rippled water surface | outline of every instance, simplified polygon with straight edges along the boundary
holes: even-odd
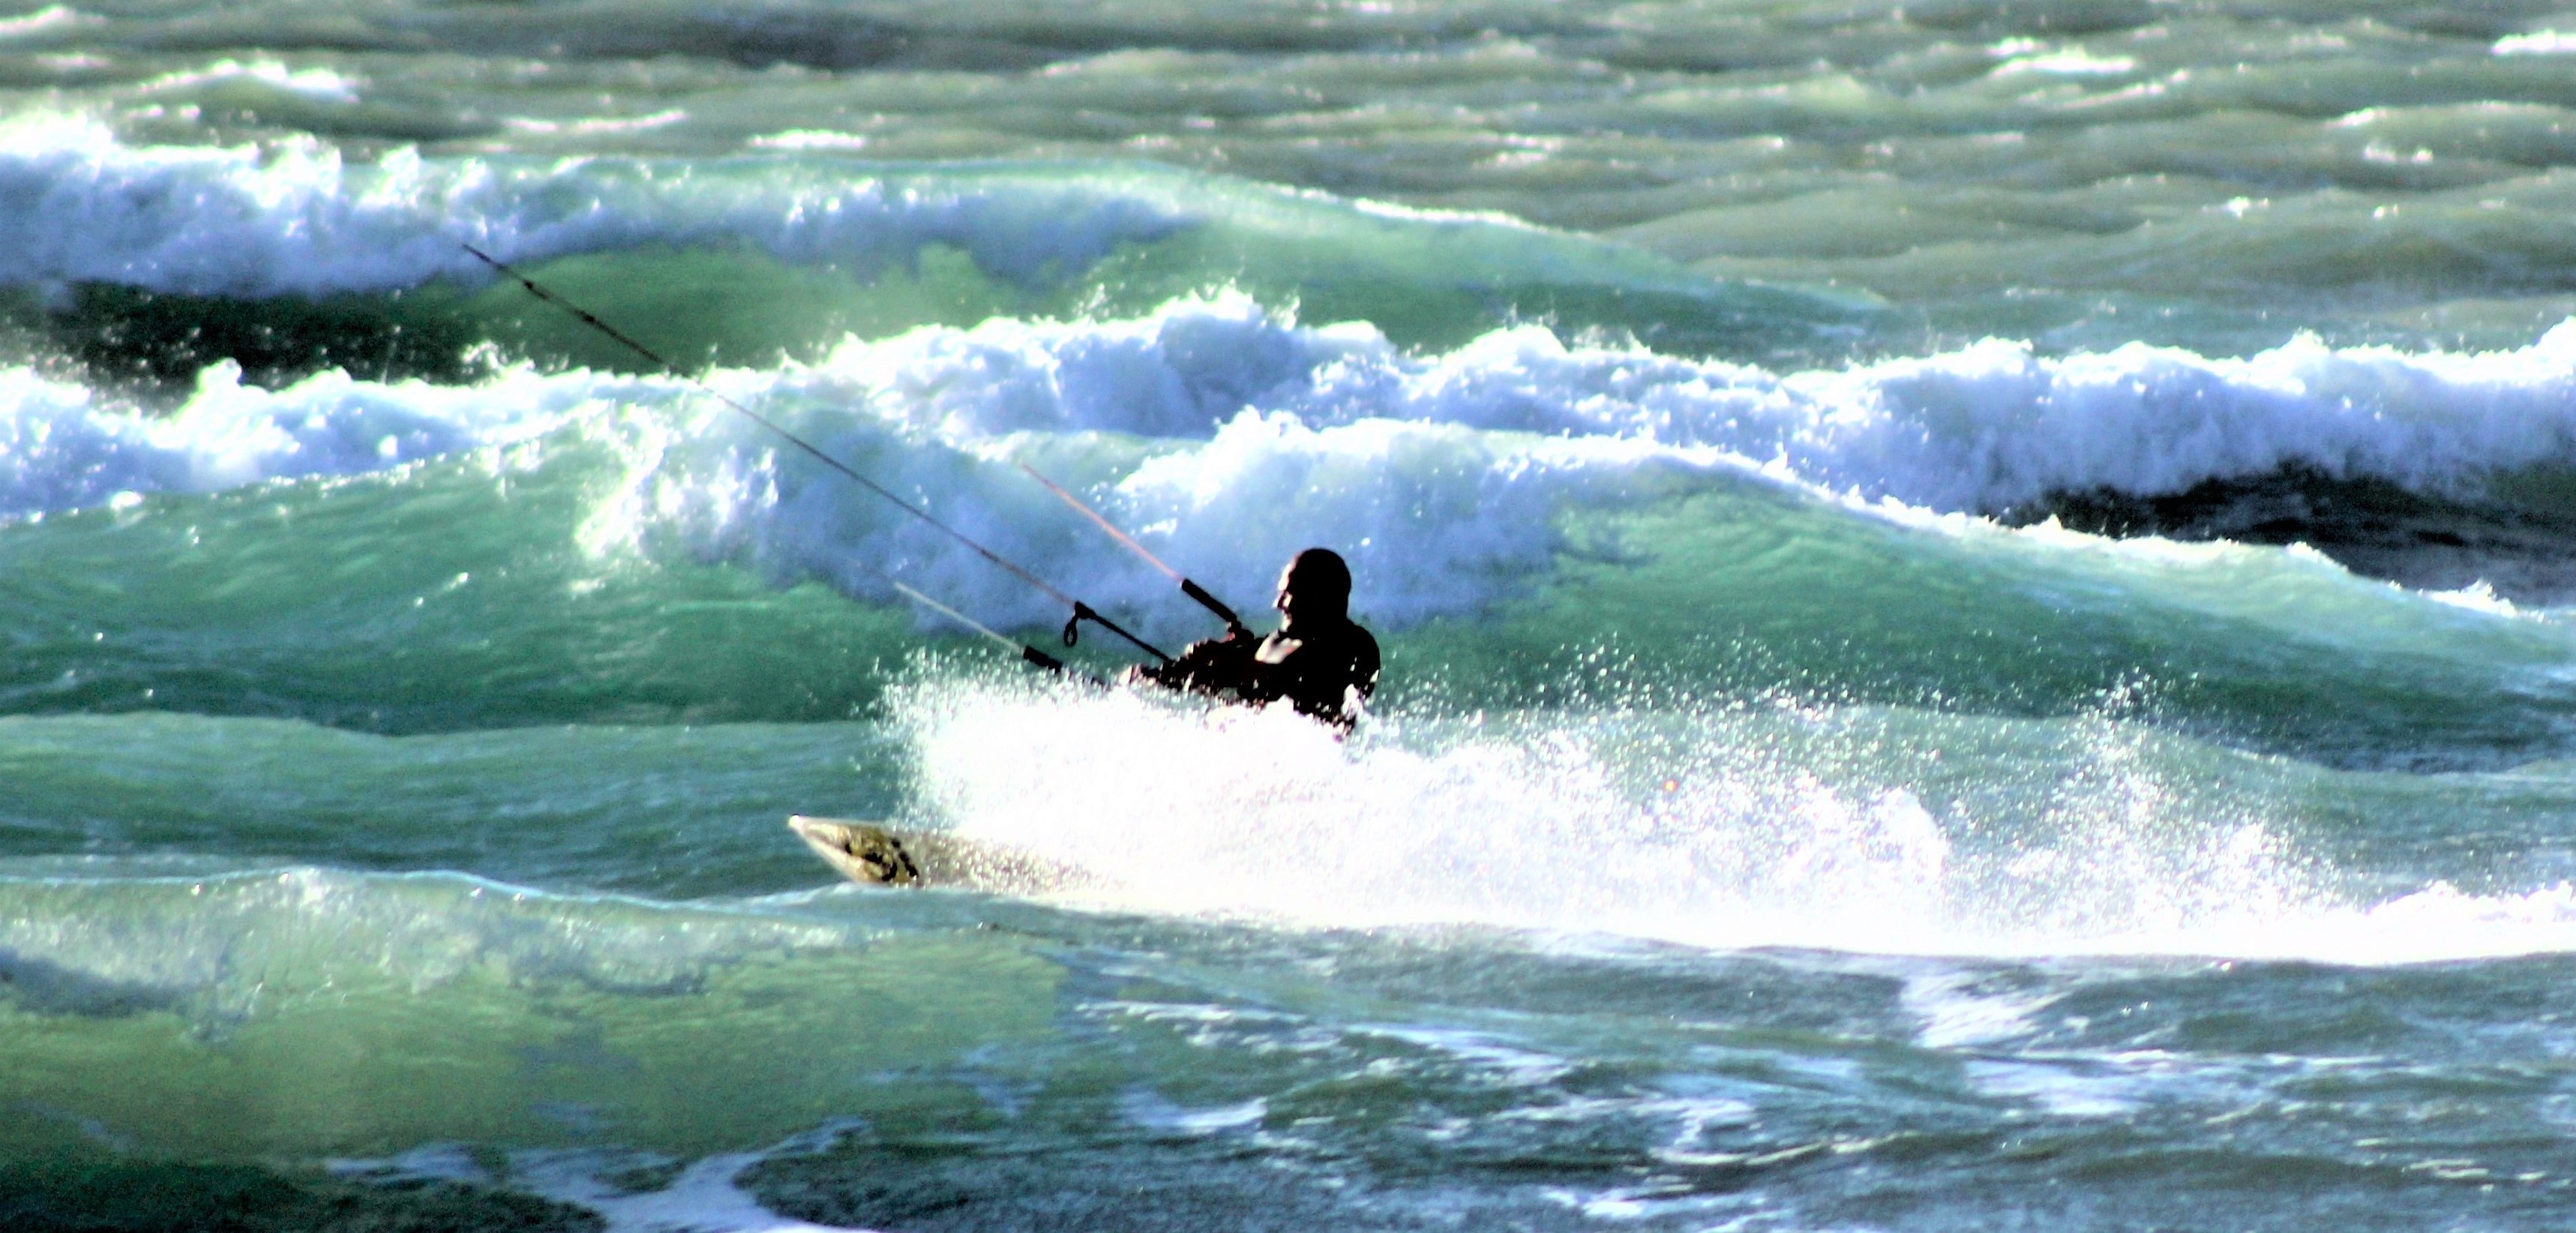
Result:
[[[0,12],[0,1224],[23,1229],[1206,1230],[2551,1230],[2576,1219],[2576,294],[2565,165],[2576,158],[2576,18],[2549,5],[1960,0],[1925,3],[355,3],[69,3]],[[1247,612],[1298,548],[1340,549],[1389,671],[1357,733],[1036,675],[901,587],[1057,652],[1064,608],[726,405],[737,402],[1166,647],[1216,624],[1021,470],[1034,466]],[[1067,875],[1046,894],[845,887],[781,826],[795,812],[869,818],[1019,849]],[[669,372],[494,274],[471,244],[676,362]],[[1064,654],[1103,675],[1132,658],[1097,633]]]

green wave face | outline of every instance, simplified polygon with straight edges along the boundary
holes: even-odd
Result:
[[[254,381],[275,386],[330,367],[373,378],[470,379],[504,357],[633,372],[660,367],[476,262],[466,243],[496,253],[567,300],[596,312],[654,353],[686,366],[815,359],[850,337],[873,340],[925,325],[971,326],[989,318],[1113,319],[1147,313],[1177,297],[1237,291],[1316,323],[1367,322],[1405,346],[1449,349],[1500,326],[1535,321],[1574,335],[1634,338],[1675,353],[1804,362],[1843,353],[1879,314],[1868,297],[1704,277],[1635,247],[1529,226],[1501,216],[1424,213],[1137,165],[1028,164],[954,168],[768,156],[662,164],[624,159],[553,165],[518,159],[457,159],[338,169],[323,188],[256,162],[112,148],[106,167],[84,172],[40,161],[22,173],[105,213],[122,208],[115,192],[185,194],[160,225],[193,235],[139,259],[106,237],[70,236],[50,267],[23,269],[0,314],[18,349],[68,359],[93,376],[163,390],[185,387],[205,365],[230,358]],[[237,268],[233,251],[269,247],[305,269]],[[316,221],[258,212],[279,193]],[[408,212],[375,208],[384,196],[427,197]]]
[[[2569,954],[2576,954],[2576,333],[2566,224],[2576,26],[2552,4],[1924,0],[1897,5],[1089,0],[285,5],[258,0],[0,14],[0,1224],[13,1230],[1004,1229],[2527,1229],[2565,1210]],[[1216,621],[1021,470],[1033,467],[1265,628],[1281,561],[1314,544],[1342,551],[1388,670],[1357,731],[1103,683],[1141,655],[1093,626],[1066,643],[1067,595],[1174,650]],[[1064,875],[1038,894],[846,887],[780,824],[791,812],[869,819],[1014,851]]]
[[[607,1138],[632,1149],[684,1154],[781,1138],[869,1101],[872,1076],[1046,1035],[1057,976],[1047,964],[979,938],[926,934],[864,942],[865,928],[543,896],[455,877],[373,877],[312,870],[9,883],[12,997],[0,1013],[12,1104],[116,1128],[120,1149],[150,1157],[226,1161],[391,1154],[436,1141],[576,1145]]]
[[[1614,508],[1561,514],[1555,529],[1573,554],[1498,591],[1472,612],[1389,629],[1391,703],[1421,712],[1783,695],[2053,715],[2132,695],[2169,723],[2228,740],[2365,764],[2499,765],[2546,755],[2558,739],[2566,634],[2552,622],[2506,620],[2355,577],[2320,558],[2264,548],[2119,542],[1965,522],[1899,525],[1753,480],[1644,473],[1622,480]],[[590,538],[622,500],[623,458],[592,429],[568,429],[532,444],[371,477],[290,483],[49,518],[10,530],[9,635],[18,648],[5,694],[19,713],[178,711],[287,718],[392,734],[552,724],[793,723],[875,716],[889,675],[943,639],[902,609],[852,603],[793,564],[718,545],[600,546]],[[1165,602],[1140,614],[1189,636],[1188,608]],[[1093,641],[1076,658],[1114,668],[1117,648]],[[837,492],[831,499],[875,517],[872,499]]]
[[[783,14],[768,6],[589,5],[504,17],[393,5],[317,37],[278,5],[27,17],[0,52],[0,87],[29,147],[100,142],[201,151],[264,144],[299,184],[416,157],[433,166],[591,160],[575,177],[610,203],[640,165],[663,187],[763,175],[807,183],[939,165],[926,179],[990,178],[990,160],[1109,182],[1219,176],[1431,211],[1483,211],[1631,244],[1710,279],[1749,279],[1882,297],[1900,323],[1872,331],[1906,354],[1997,335],[2097,351],[2138,339],[2217,353],[2249,353],[2310,329],[2339,344],[2515,346],[2564,317],[2565,74],[2552,5],[2535,0],[2472,6],[2253,4],[2176,12],[2154,4],[1966,4],[1867,12],[1826,7],[1478,3],[1391,14],[1332,5],[1220,5],[1197,12],[1070,0],[1042,7],[992,3]],[[1369,245],[1364,227],[1261,229],[1183,245],[1140,277],[1183,281],[1288,275],[1322,252]],[[1689,296],[1620,310],[1545,279],[1501,286],[1482,310],[1687,320]],[[1455,336],[1456,324],[1404,318],[1461,301],[1344,285],[1324,321],[1350,311],[1407,337]],[[995,311],[973,278],[939,274],[885,291],[911,311]],[[795,342],[795,320],[758,328],[784,301],[746,294],[710,341]],[[862,329],[878,313],[781,277]],[[1658,343],[1687,350],[1711,335],[1686,321]],[[1238,200],[1212,217],[1261,214]]]

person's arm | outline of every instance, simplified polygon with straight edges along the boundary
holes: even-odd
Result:
[[[1211,694],[1232,690],[1241,691],[1250,679],[1257,640],[1237,629],[1222,637],[1192,643],[1168,665],[1138,666],[1129,671],[1133,678],[1149,680],[1175,690]]]
[[[1377,642],[1368,631],[1354,623],[1351,627],[1354,634],[1353,677],[1352,687],[1363,700],[1372,696],[1378,683],[1382,667],[1381,654]]]

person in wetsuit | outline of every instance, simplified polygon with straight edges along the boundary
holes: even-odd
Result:
[[[1285,699],[1299,712],[1347,730],[1356,724],[1358,703],[1373,693],[1382,665],[1374,636],[1348,618],[1347,608],[1352,582],[1348,567],[1338,554],[1320,547],[1298,552],[1282,572],[1274,605],[1285,617],[1278,631],[1260,639],[1239,625],[1222,637],[1193,643],[1168,666],[1135,669],[1136,676],[1174,688],[1258,705]]]

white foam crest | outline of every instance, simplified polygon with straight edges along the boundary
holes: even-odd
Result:
[[[1179,567],[1256,610],[1278,561],[1313,543],[1340,548],[1358,567],[1358,611],[1391,626],[1476,611],[1537,585],[1566,546],[1568,512],[1616,512],[1721,483],[1793,484],[1916,524],[2062,489],[2104,486],[2166,492],[2214,475],[2260,473],[2290,462],[2434,487],[2576,455],[2576,325],[2523,351],[2464,357],[2296,347],[2236,362],[2144,349],[2051,361],[2006,344],[1834,373],[1778,378],[1754,368],[1567,345],[1536,327],[1499,331],[1442,356],[1410,356],[1365,325],[1299,328],[1240,296],[1178,301],[1142,318],[1090,323],[1004,321],[844,345],[819,364],[715,373],[723,390],[1099,607],[1175,615],[1166,583],[1060,507],[1012,465],[1024,460],[1073,487]],[[1025,627],[1060,620],[1050,603],[864,490],[794,459],[780,441],[675,379],[507,371],[468,387],[368,383],[331,372],[270,393],[217,365],[179,415],[158,421],[103,406],[93,392],[21,369],[0,371],[0,515],[94,506],[122,492],[208,491],[275,478],[360,472],[546,432],[580,409],[615,407],[628,473],[585,532],[590,545],[749,560],[891,603],[875,566],[989,619]]]
[[[2091,77],[2096,76],[2123,76],[2136,72],[2138,64],[2135,58],[2126,56],[2096,56],[2080,45],[2051,51],[2042,51],[2024,39],[1998,46],[1997,51],[2021,52],[1997,66],[1989,75],[1999,78],[2028,75]]]
[[[2406,353],[2386,348],[2332,349],[2309,337],[2245,359],[2209,359],[2179,350],[2134,344],[2106,354],[2040,359],[2024,344],[1991,341],[1950,355],[1885,363],[1838,374],[1804,373],[1787,383],[1804,398],[1830,409],[1783,448],[1794,468],[1815,482],[1947,510],[1998,509],[2056,492],[2105,488],[2140,494],[2179,492],[2205,480],[2257,476],[2298,464],[2337,478],[2372,477],[2427,491],[2458,491],[2489,475],[2563,461],[2576,443],[2576,324],[2562,324],[2528,349],[2478,354]]]
[[[1235,296],[1176,302],[1145,318],[1091,324],[994,320],[972,329],[926,328],[881,342],[848,344],[814,367],[727,376],[727,387],[1018,559],[1047,561],[1060,586],[1137,611],[1169,610],[1163,584],[1058,510],[1008,464],[1028,460],[1078,489],[1183,570],[1256,605],[1274,563],[1306,544],[1330,544],[1355,558],[1363,613],[1394,624],[1474,610],[1522,590],[1550,567],[1568,509],[1612,510],[1751,475],[1830,493],[1906,522],[2004,506],[2059,490],[2174,491],[2215,476],[2264,474],[2290,463],[2438,488],[2576,455],[2576,325],[2524,351],[2477,356],[2412,355],[2301,344],[2239,362],[2146,348],[2053,361],[1998,342],[1939,357],[1779,378],[1753,368],[1567,345],[1542,328],[1502,330],[1442,356],[1409,356],[1366,325],[1302,329]],[[862,492],[775,466],[759,431],[710,419],[640,453],[630,496],[604,525],[676,527],[703,554],[749,553],[873,596],[881,586],[848,561],[909,563],[945,593],[1022,625],[1049,618],[1048,606]]]
[[[845,349],[827,364],[851,394],[897,406],[912,425],[958,439],[1009,431],[1105,430],[1153,436],[1205,436],[1246,408],[1323,426],[1382,420],[1571,436],[1610,436],[1765,460],[1821,489],[1947,511],[1993,512],[2062,491],[2179,492],[2205,480],[2266,475],[2295,464],[2335,477],[2375,477],[2426,491],[2459,492],[2494,474],[2562,463],[2576,451],[2576,322],[2521,350],[2462,354],[2328,347],[2310,337],[2245,359],[2216,359],[2136,344],[2108,353],[2042,358],[2026,344],[1991,340],[1953,353],[1782,376],[1749,366],[1665,357],[1634,349],[1571,347],[1539,326],[1496,331],[1445,355],[1409,356],[1364,324],[1300,330],[1237,298],[1176,305],[1138,321],[1073,324],[994,321],[972,330],[933,329]]]
[[[138,88],[144,94],[162,94],[239,84],[323,103],[356,104],[364,81],[324,68],[293,69],[277,59],[261,57],[243,61],[226,58],[204,67],[176,72],[152,79]]]
[[[2527,891],[2476,896],[2443,881],[2375,904],[2310,911],[2270,922],[2262,930],[2216,927],[2187,928],[2155,939],[2158,949],[2256,959],[2301,959],[2356,965],[2414,964],[2529,955],[2576,953],[2576,885],[2563,881]]]
[[[44,377],[25,367],[0,369],[0,519],[101,505],[127,493],[220,491],[274,479],[357,474],[539,435],[619,383],[581,374],[542,379],[520,370],[471,387],[359,382],[334,369],[275,392],[241,384],[239,366],[227,360],[202,371],[194,394],[172,414],[154,417],[107,404],[85,387]]]
[[[28,14],[0,20],[0,40],[18,39],[42,33],[55,32],[77,26],[99,24],[103,19],[81,13],[67,5],[53,4]]]
[[[2509,599],[2499,595],[2489,583],[2481,580],[2456,590],[2425,593],[2425,599],[2476,613],[2507,618],[2520,618],[2525,615],[2524,610]]]
[[[724,1153],[703,1158],[687,1165],[666,1186],[634,1192],[601,1177],[608,1165],[622,1162],[593,1153],[519,1153],[512,1158],[512,1181],[546,1197],[579,1205],[596,1213],[604,1220],[606,1233],[863,1233],[867,1230],[807,1222],[775,1214],[737,1184],[736,1177],[773,1153]]]
[[[1905,977],[1901,1002],[1921,1020],[1917,1040],[1926,1047],[1942,1049],[1995,1043],[2018,1037],[2035,1027],[2032,1016],[2062,995],[2045,989],[2014,989],[1997,992],[1980,988],[1985,978],[1980,973],[1948,969]]]
[[[2498,473],[2559,464],[2576,452],[2576,323],[2519,350],[2460,354],[2328,347],[2310,338],[2239,360],[2142,345],[2056,358],[1998,339],[1943,354],[1796,374],[1613,347],[1572,347],[1539,326],[1497,331],[1444,355],[1408,355],[1366,324],[1300,329],[1238,299],[1186,304],[1128,322],[996,322],[849,346],[817,368],[782,381],[863,397],[907,424],[960,442],[1018,430],[1206,438],[1248,409],[1321,429],[1373,420],[1640,441],[1764,460],[1822,489],[1945,511],[1993,512],[2063,491],[2179,492],[2205,480],[2266,475],[2290,465],[2450,494]],[[705,163],[675,177],[633,160],[425,159],[403,150],[362,165],[311,139],[230,148],[127,146],[95,120],[38,114],[0,123],[0,283],[49,285],[91,279],[197,294],[276,295],[410,287],[442,276],[485,277],[459,239],[520,260],[644,245],[752,242],[787,260],[877,269],[939,243],[960,246],[997,277],[1035,281],[1193,224],[1171,193],[1142,182],[1115,190],[1002,175],[848,175],[788,158]],[[320,98],[347,95],[354,83],[261,60],[206,71]]]
[[[1375,420],[1639,440],[1768,460],[1822,488],[1946,511],[1993,511],[2063,491],[2177,492],[2204,480],[2268,474],[2288,465],[2451,492],[2497,473],[2563,462],[2576,448],[2576,324],[2518,350],[2462,354],[2328,347],[2310,338],[2240,360],[2141,345],[2056,359],[1998,340],[1944,354],[1792,375],[1623,348],[1571,347],[1538,326],[1499,331],[1444,355],[1410,356],[1365,325],[1299,329],[1240,302],[1215,301],[1117,323],[997,322],[848,347],[816,371],[952,438],[1016,431],[1097,430],[1203,438],[1247,408],[1321,427]],[[310,139],[231,148],[126,146],[97,121],[39,113],[0,124],[0,282],[38,285],[93,279],[196,294],[268,295],[394,288],[486,273],[456,242],[471,239],[506,259],[532,259],[656,243],[753,242],[787,260],[875,268],[939,243],[960,246],[996,276],[1033,281],[1192,224],[1149,184],[1114,191],[1001,176],[847,176],[784,159],[708,163],[679,178],[628,160],[425,159],[404,150],[361,165]],[[321,98],[349,93],[352,83],[259,61],[218,68],[234,77]]]
[[[1383,418],[1317,426],[1291,413],[1241,411],[1199,436],[1153,441],[1023,429],[1048,417],[1016,407],[1035,401],[1103,423],[1147,413],[1175,423],[1226,405],[1211,389],[1259,387],[1273,370],[1242,357],[1322,338],[1321,348],[1383,346],[1372,332],[1294,331],[1237,301],[1177,306],[1152,320],[1056,330],[1074,361],[1009,367],[982,351],[964,365],[982,384],[944,380],[967,334],[928,330],[882,347],[850,347],[834,365],[716,374],[716,384],[877,481],[1093,603],[1205,630],[1170,598],[1169,585],[1056,503],[1012,464],[1022,458],[1083,489],[1213,588],[1257,612],[1279,561],[1313,543],[1337,544],[1360,565],[1359,611],[1393,626],[1477,609],[1537,584],[1564,543],[1561,515],[1571,508],[1619,508],[1744,469],[1720,454],[1613,436],[1546,437]],[[193,395],[172,415],[150,417],[24,367],[0,370],[0,518],[95,507],[134,493],[209,493],[272,480],[358,474],[539,436],[580,420],[624,452],[627,472],[582,530],[590,549],[758,562],[783,578],[819,576],[854,594],[896,604],[877,567],[989,621],[1026,627],[1062,621],[1052,602],[877,496],[807,463],[790,445],[677,379],[511,369],[469,386],[364,382],[330,370],[274,392],[245,384],[229,362],[206,368]]]
[[[1988,1096],[2027,1101],[2042,1113],[2062,1117],[2116,1117],[2129,1115],[2160,1096],[2170,1095],[2177,1077],[2191,1069],[2174,1063],[2163,1055],[2147,1053],[2104,1058],[1974,1059],[1967,1062],[1962,1074],[1970,1086]]]
[[[871,142],[866,135],[840,132],[834,130],[797,129],[782,131],[752,138],[747,144],[753,148],[796,151],[813,150],[858,150],[866,148]]]
[[[1188,1135],[1204,1135],[1254,1124],[1268,1113],[1266,1101],[1259,1098],[1231,1105],[1201,1108],[1182,1107],[1148,1088],[1138,1087],[1124,1094],[1119,1102],[1120,1113],[1130,1122],[1150,1130]]]
[[[1351,745],[1291,714],[1169,705],[1161,699],[949,681],[898,690],[894,705],[915,762],[918,822],[1081,871],[1068,899],[1125,910],[1246,916],[1328,927],[1459,924],[1652,938],[1725,948],[1791,946],[1886,954],[2013,956],[2084,954],[2297,957],[2369,965],[2576,949],[2576,887],[2481,899],[2439,886],[2372,906],[2337,901],[2319,871],[2262,822],[2262,800],[2213,803],[2152,754],[2154,738],[2099,719],[2012,803],[1935,816],[1905,786],[1856,781],[1798,746],[1799,719],[1762,711],[1591,717],[1563,713],[1450,724],[1384,719]],[[1971,1040],[2012,1026],[1926,1013],[1938,1031]]]
[[[807,1155],[828,1145],[847,1124],[830,1123],[761,1151],[712,1154],[686,1163],[657,1188],[635,1189],[622,1174],[666,1169],[678,1162],[655,1154],[592,1150],[523,1150],[510,1153],[499,1176],[474,1151],[461,1144],[430,1144],[385,1158],[338,1158],[325,1162],[330,1173],[378,1184],[444,1182],[520,1190],[583,1208],[599,1216],[607,1233],[864,1233],[868,1230],[801,1221],[773,1213],[737,1183],[741,1173],[773,1157]]]
[[[408,149],[352,164],[331,144],[305,137],[233,148],[124,145],[104,123],[85,117],[33,113],[0,124],[0,284],[107,282],[187,294],[257,296],[391,290],[446,277],[478,281],[489,274],[458,242],[471,241],[504,260],[526,261],[650,244],[752,242],[793,263],[835,261],[866,270],[908,260],[930,244],[964,247],[991,274],[1024,282],[1087,267],[1121,243],[1151,241],[1190,224],[1174,208],[1142,197],[995,178],[888,178],[752,160],[704,165],[678,177],[633,160],[425,159]],[[234,80],[323,102],[352,102],[357,84],[319,69],[296,72],[263,60],[223,65],[156,86],[175,90]]]
[[[2491,54],[2496,56],[2576,54],[2576,34],[2565,33],[2553,28],[2501,37],[2491,47]]]
[[[885,348],[851,348],[834,364],[784,375],[726,374],[721,384],[802,438],[1003,555],[1036,566],[1052,584],[1106,610],[1149,613],[1208,632],[1170,602],[1170,584],[1067,510],[1014,465],[1024,460],[1091,496],[1208,586],[1257,612],[1279,563],[1310,544],[1333,544],[1355,561],[1355,611],[1399,627],[1436,615],[1471,612],[1532,585],[1554,564],[1568,508],[1614,509],[1745,468],[1722,454],[1621,437],[1546,437],[1388,418],[1317,425],[1291,413],[1238,411],[1202,436],[1158,441],[1022,429],[1043,417],[1022,402],[1083,417],[1205,415],[1199,396],[1142,340],[1157,330],[1131,323],[1090,336],[1077,372],[992,358],[958,363],[959,382],[912,380],[951,363],[970,336],[929,330]],[[773,434],[703,400],[688,414],[623,419],[628,475],[584,532],[592,548],[758,561],[783,577],[822,576],[849,592],[895,603],[879,568],[989,621],[1029,628],[1063,620],[1055,603],[874,494],[808,464]],[[1288,332],[1259,321],[1177,311],[1161,338],[1198,329]]]
[[[591,136],[604,134],[645,132],[686,122],[689,114],[683,109],[671,108],[641,116],[592,118],[569,121],[557,121],[520,117],[505,118],[502,125],[512,132],[563,136]]]
[[[2335,477],[2375,477],[2423,490],[2456,491],[2492,474],[2564,461],[2576,447],[2576,323],[2522,350],[2475,354],[2405,353],[2385,348],[2332,349],[2310,338],[2244,359],[2211,359],[2178,349],[2131,345],[2109,353],[2041,358],[2027,344],[1992,340],[1953,353],[1781,377],[1740,365],[1675,360],[1632,351],[1568,348],[1536,328],[1499,332],[1448,356],[1417,362],[1340,356],[1295,403],[1309,418],[1429,418],[1490,428],[1627,435],[1778,461],[1788,472],[1824,489],[1947,511],[1995,511],[2062,491],[2178,492],[2205,480],[2264,475],[2295,464]]]

